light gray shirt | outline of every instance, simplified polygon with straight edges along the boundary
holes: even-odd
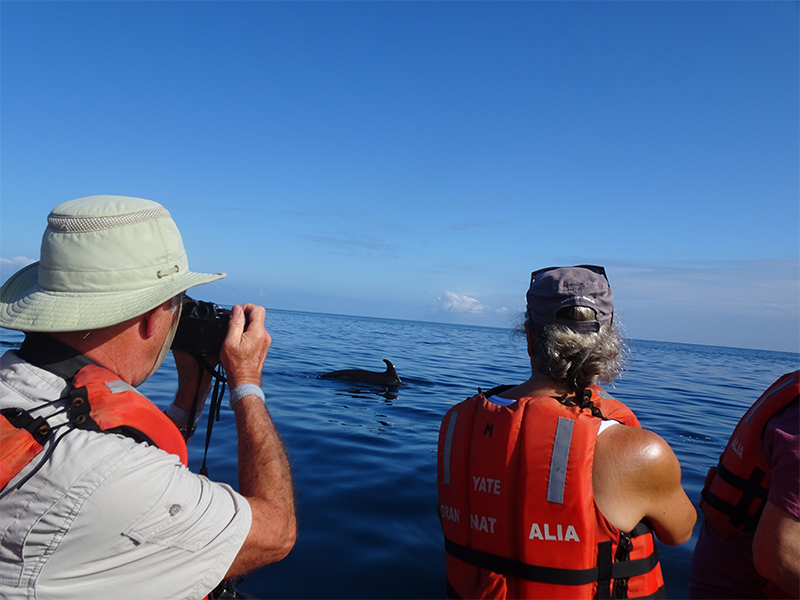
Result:
[[[174,455],[123,436],[72,429],[57,445],[52,455],[27,483],[3,500],[0,510],[0,597],[10,600],[19,598],[54,599],[201,599],[221,581],[249,533],[252,516],[248,501],[231,488],[190,472]],[[0,358],[0,408],[15,407],[30,409],[63,396],[68,384],[63,379],[21,360],[12,350]],[[40,461],[42,453],[8,484],[12,486]],[[34,414],[54,413],[55,406]],[[51,425],[59,422],[59,417],[50,417]]]

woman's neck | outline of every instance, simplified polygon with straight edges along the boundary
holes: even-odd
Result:
[[[518,400],[521,398],[547,396],[552,397],[569,396],[574,394],[567,389],[561,386],[549,376],[538,371],[534,371],[529,379],[515,387],[514,387],[497,395],[504,399]]]

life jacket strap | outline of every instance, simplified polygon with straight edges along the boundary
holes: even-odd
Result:
[[[639,596],[636,598],[649,599],[661,599],[665,600],[669,597],[667,596],[665,586],[661,586],[660,588],[651,594],[643,596]],[[452,585],[449,580],[446,580],[446,591],[445,596],[446,600],[462,600],[461,597]],[[615,595],[614,598],[627,598],[627,592],[618,595]],[[614,589],[617,590],[616,584]]]
[[[613,546],[611,541],[598,543],[597,567],[598,571],[597,583],[598,581],[597,592],[597,598],[603,600],[611,599],[611,585],[613,561],[613,553],[612,555]]]
[[[597,581],[598,573],[597,567],[581,570],[575,570],[533,565],[467,547],[456,543],[445,537],[445,551],[455,558],[471,565],[486,569],[502,575],[535,582],[565,585],[585,585]]]
[[[613,562],[610,543],[605,542],[598,545],[603,548],[603,544],[608,544],[607,559],[603,556],[602,565],[586,569],[567,569],[534,565],[463,546],[445,537],[445,549],[448,554],[465,563],[492,571],[505,576],[541,583],[579,586],[612,579],[622,579],[646,574],[653,570],[659,563],[657,551],[644,558],[631,561]]]
[[[768,495],[768,489],[760,485],[767,474],[761,469],[755,466],[750,477],[746,479],[736,475],[726,468],[720,460],[716,468],[716,474],[721,480],[742,491],[742,495],[735,505],[725,501],[705,488],[701,493],[702,500],[715,509],[729,517],[730,524],[737,528],[744,527],[744,531],[755,531],[759,521],[763,507]],[[757,499],[761,501],[754,516],[747,512],[750,508]]]
[[[616,554],[614,560],[618,562],[630,561],[630,552],[633,546],[632,542],[631,535],[623,532],[620,536]],[[614,585],[610,595],[614,598],[627,598],[628,578],[619,578],[614,581]],[[658,552],[657,551],[654,543],[654,552]]]

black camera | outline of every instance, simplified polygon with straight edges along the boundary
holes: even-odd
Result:
[[[207,356],[211,355],[218,356],[227,333],[230,320],[231,310],[220,307],[211,302],[197,301],[184,294],[181,316],[171,347],[172,350],[184,351],[194,355]]]

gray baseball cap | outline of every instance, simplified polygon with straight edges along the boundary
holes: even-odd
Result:
[[[120,196],[92,196],[62,203],[50,213],[41,246],[41,260],[26,267],[11,276],[0,289],[0,327],[28,332],[60,332],[96,329],[120,323],[145,313],[193,286],[224,278],[224,273],[197,273],[190,271],[181,236],[168,211],[158,203],[144,199]]]
[[[581,265],[572,267],[551,267],[534,271],[531,276],[531,282],[527,295],[527,317],[532,323],[540,325],[559,324],[565,325],[577,332],[583,333],[598,332],[601,326],[613,319],[614,305],[613,294],[611,290],[603,267],[588,265]],[[590,321],[579,321],[558,317],[559,309],[576,306],[590,307],[595,311],[595,319]]]

